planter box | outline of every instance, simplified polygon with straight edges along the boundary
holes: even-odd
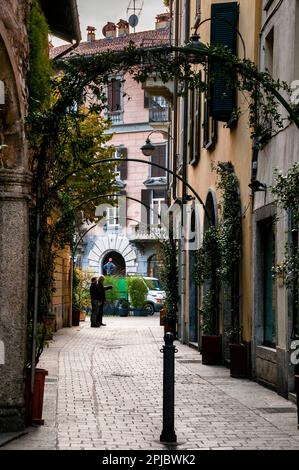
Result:
[[[245,344],[236,343],[238,344],[229,344],[230,352],[230,373],[231,377],[240,378],[244,378],[248,377],[248,373],[247,348]]]
[[[127,317],[129,313],[129,309],[127,308],[118,308],[118,312],[120,317]]]
[[[72,326],[79,326],[80,322],[80,310],[74,309],[72,311]]]
[[[82,311],[80,311],[80,321],[85,321],[86,315],[86,313]]]
[[[202,364],[209,365],[222,365],[222,336],[218,335],[202,335]]]
[[[31,373],[30,369],[26,369],[25,394],[25,411],[26,423],[27,425],[32,423],[42,425],[44,424],[44,420],[42,418],[43,405],[44,391],[45,378],[48,374],[48,371],[44,369],[35,369],[34,393],[33,394],[32,416],[30,416],[30,391]]]

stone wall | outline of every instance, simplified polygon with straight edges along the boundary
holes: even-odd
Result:
[[[0,432],[18,430],[24,426],[24,378],[27,299],[28,269],[28,197],[31,179],[27,172],[28,164],[27,149],[25,135],[25,118],[27,110],[27,92],[25,82],[28,64],[28,49],[27,26],[28,10],[30,2],[23,0],[8,0],[0,3],[0,78],[5,88],[5,103],[0,108],[0,144],[6,146],[0,154],[0,341],[2,350],[0,364]]]

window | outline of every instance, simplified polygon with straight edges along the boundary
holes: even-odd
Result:
[[[210,98],[207,90],[204,94],[204,107],[203,130],[203,147],[209,150],[213,150],[217,141],[218,125],[216,120],[211,116],[210,111]],[[207,80],[208,74],[206,70],[206,82]]]
[[[121,123],[122,121],[123,104],[122,101],[122,84],[120,79],[112,78],[108,85],[108,116],[110,120],[111,120],[113,124]]]
[[[151,225],[157,225],[161,223],[161,216],[162,212],[163,204],[165,204],[165,198],[166,194],[164,189],[156,189],[152,191],[152,197],[151,204],[150,219]]]
[[[264,324],[264,345],[271,347],[275,347],[276,341],[276,296],[275,281],[273,277],[273,267],[275,264],[275,244],[274,223],[272,218],[268,218],[260,223],[262,248],[262,270],[263,292],[263,302]]]
[[[108,208],[107,213],[107,226],[110,228],[114,227],[118,227],[119,223],[118,216],[118,208],[117,206],[115,207]]]
[[[143,207],[142,213],[146,215],[146,220],[142,220],[142,223],[146,225],[156,225],[160,224],[161,220],[159,216],[163,216],[163,211],[162,213],[163,206],[166,202],[166,189],[162,188],[158,189],[142,189],[141,194],[141,200],[144,206]]]
[[[166,144],[157,144],[156,146],[155,144],[155,149],[153,154],[151,158],[151,162],[160,165],[164,167],[166,167]],[[154,166],[150,166],[151,177],[165,177],[166,175],[166,171],[160,168]]]
[[[116,180],[120,181],[121,180],[122,181],[127,179],[127,161],[121,161],[117,166],[116,164],[115,172],[116,176]],[[128,154],[127,153],[127,148],[123,147],[120,147],[116,149],[115,154],[115,158],[118,159],[122,159],[127,158]]]
[[[158,96],[150,98],[149,103],[149,122],[168,122],[169,118],[169,109],[167,101],[164,97]]]
[[[269,72],[271,76],[273,76],[274,68],[273,66],[274,64],[273,60],[274,56],[273,54],[274,50],[274,29],[273,27],[267,36],[265,42],[265,69]]]

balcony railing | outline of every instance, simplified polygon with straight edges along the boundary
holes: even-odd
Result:
[[[149,109],[149,122],[168,122],[169,120],[169,109],[168,107],[162,108],[158,108],[154,107]]]
[[[108,112],[107,114],[107,118],[110,119],[113,125],[122,124],[123,124],[123,111],[116,111],[114,112]]]

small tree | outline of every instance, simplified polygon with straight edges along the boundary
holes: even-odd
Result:
[[[146,301],[146,297],[148,290],[145,284],[145,283],[141,277],[130,277],[128,280],[128,289],[129,293],[130,301],[134,309],[140,309],[144,307]]]

